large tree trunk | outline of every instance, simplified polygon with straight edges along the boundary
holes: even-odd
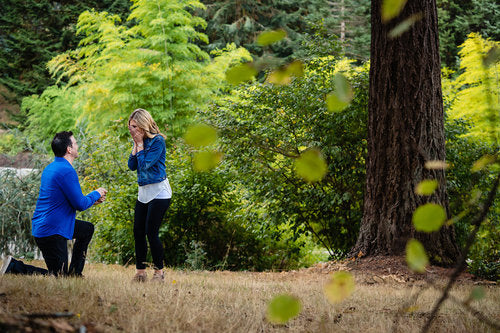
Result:
[[[438,232],[426,234],[416,232],[412,224],[412,214],[418,206],[430,201],[440,204],[448,211],[448,204],[444,170],[428,170],[423,166],[427,160],[445,160],[444,114],[441,89],[437,13],[435,0],[409,0],[399,17],[386,24],[381,22],[380,7],[383,0],[372,0],[371,21],[372,26],[368,134],[367,180],[361,228],[357,242],[351,253],[357,255],[360,251],[365,255],[399,255],[404,253],[408,239],[415,238],[421,241],[432,261],[450,265],[459,253],[454,237],[453,227],[444,227]],[[422,13],[422,19],[400,36],[393,39],[389,39],[388,32],[404,19],[416,13]],[[424,179],[437,179],[440,185],[437,191],[430,197],[418,196],[414,191],[416,185]]]

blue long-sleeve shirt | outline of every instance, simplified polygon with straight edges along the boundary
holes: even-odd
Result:
[[[83,211],[92,206],[100,197],[99,192],[93,191],[85,196],[83,195],[76,171],[68,161],[62,157],[55,157],[55,160],[46,167],[42,174],[39,194],[34,214],[32,220],[32,235],[35,237],[45,237],[55,235],[60,235],[68,239],[73,239],[76,210]]]

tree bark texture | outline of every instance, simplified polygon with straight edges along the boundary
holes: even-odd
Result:
[[[453,227],[444,227],[438,232],[428,234],[416,232],[412,223],[413,213],[418,206],[428,202],[440,203],[448,213],[448,204],[444,170],[429,170],[424,167],[425,162],[431,160],[445,160],[444,116],[441,85],[436,0],[408,0],[400,16],[387,23],[382,23],[380,12],[382,0],[372,0],[371,17],[371,54],[369,104],[367,178],[361,227],[357,242],[350,254],[358,255],[361,250],[363,255],[400,255],[404,253],[407,241],[413,237],[422,242],[432,261],[450,265],[457,257],[459,252],[455,241]],[[387,34],[399,23],[412,15],[421,13],[422,17],[408,30],[398,37],[391,39]],[[424,179],[436,179],[439,183],[439,188],[431,197],[415,195],[415,186]]]

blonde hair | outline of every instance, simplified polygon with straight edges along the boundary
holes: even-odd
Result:
[[[152,138],[157,135],[161,135],[164,139],[166,136],[160,132],[159,128],[149,112],[144,109],[139,108],[134,110],[130,116],[128,122],[130,126],[130,120],[135,120],[137,126],[143,130],[148,138]]]

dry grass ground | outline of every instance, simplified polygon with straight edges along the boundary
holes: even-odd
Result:
[[[423,285],[422,281],[406,282],[380,277],[370,280],[360,272],[352,271],[357,281],[355,293],[340,304],[330,305],[323,293],[323,287],[330,277],[328,271],[309,270],[281,273],[224,272],[192,272],[167,270],[165,283],[161,284],[150,282],[144,284],[132,283],[133,268],[114,265],[88,264],[85,269],[85,279],[3,275],[0,279],[0,332],[2,322],[11,324],[22,320],[21,314],[71,312],[76,315],[68,319],[49,320],[51,331],[65,332],[73,330],[79,331],[84,326],[88,332],[292,332],[391,332],[402,305]],[[431,332],[495,332],[454,302],[447,301],[434,324]],[[284,326],[269,324],[266,319],[266,305],[273,295],[287,293],[297,296],[302,302],[302,312]],[[420,295],[411,311],[402,312],[399,316],[397,332],[418,332],[423,323],[425,313],[430,310],[439,293],[429,288]],[[496,285],[485,285],[486,297],[471,304],[494,321],[500,322],[500,288]],[[457,299],[466,299],[474,285],[472,281],[462,281],[452,292]],[[32,321],[21,330],[30,325],[33,331],[42,331],[43,322],[37,324]],[[35,263],[44,267],[42,262]]]

